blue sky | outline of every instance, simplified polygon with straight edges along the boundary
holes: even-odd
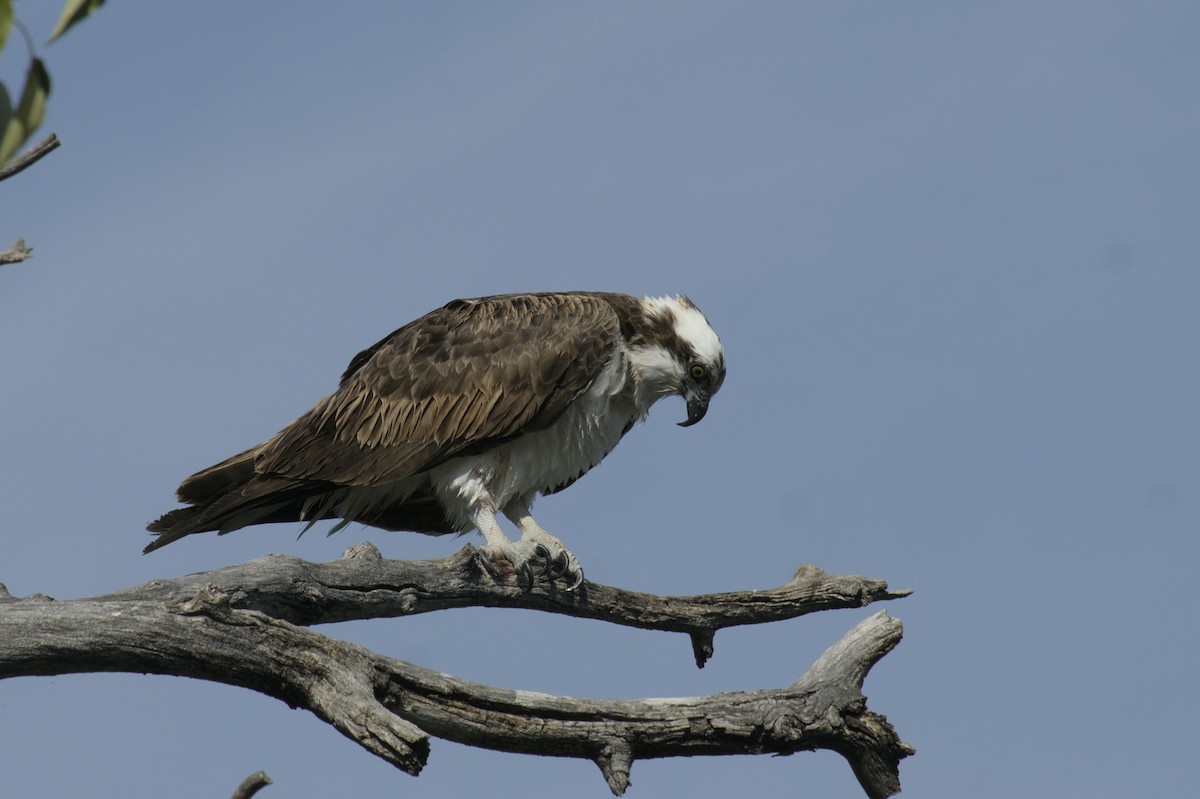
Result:
[[[350,356],[397,326],[457,296],[577,288],[691,295],[724,338],[730,375],[703,423],[682,431],[683,403],[669,399],[588,478],[536,507],[542,524],[565,539],[595,581],[666,595],[777,586],[801,563],[878,577],[917,593],[887,608],[905,622],[906,640],[871,672],[865,691],[919,753],[901,766],[905,795],[935,797],[1179,796],[1190,778],[1199,660],[1190,621],[1200,528],[1200,102],[1199,8],[1189,3],[363,3],[334,12],[328,4],[169,4],[115,2],[43,53],[55,83],[46,125],[65,146],[1,188],[0,245],[24,236],[36,258],[0,269],[0,579],[17,595],[85,596],[282,551],[322,561],[367,538],[393,558],[441,557],[462,542],[350,528],[329,539],[281,525],[189,539],[143,558],[144,524],[170,507],[180,478],[268,437],[331,390]],[[105,675],[0,681],[0,795],[223,796],[259,767],[276,780],[261,796],[609,795],[592,763],[483,752],[438,740],[417,781],[374,759],[310,715],[245,691],[176,678]],[[494,685],[582,696],[694,695],[787,685],[871,608],[721,632],[711,664],[696,671],[687,638],[528,613],[481,609],[323,628],[392,656]],[[843,759],[828,752],[782,757],[637,761],[628,796],[862,795]],[[51,29],[58,3],[17,3],[17,14],[40,36]],[[0,61],[10,87],[22,76],[16,39]]]

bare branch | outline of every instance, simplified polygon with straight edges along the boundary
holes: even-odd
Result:
[[[272,784],[272,781],[264,771],[260,770],[246,778],[238,787],[232,795],[230,799],[251,799],[259,790],[268,785]]]
[[[56,134],[52,133],[24,153],[14,158],[6,164],[0,165],[0,181],[10,178],[32,165],[62,144],[57,138]]]
[[[26,260],[32,256],[32,249],[27,246],[22,238],[18,238],[12,247],[7,250],[0,251],[0,265],[16,263]]]
[[[305,707],[356,742],[410,774],[418,774],[428,755],[428,736],[411,723],[387,711],[376,701],[370,680],[374,670],[373,654],[358,646],[337,641],[253,611],[233,610],[227,593],[211,584],[183,603],[168,604],[158,602],[50,601],[9,600],[0,603],[0,677],[102,672],[137,672],[191,677],[247,688],[281,700],[293,707]]]
[[[0,677],[107,671],[125,671],[188,676],[249,688],[307,709],[373,753],[409,773],[417,774],[428,759],[428,735],[498,750],[585,758],[597,762],[614,795],[625,791],[634,759],[744,753],[790,754],[815,748],[837,751],[847,759],[869,797],[887,797],[899,790],[898,762],[915,751],[901,741],[885,718],[868,710],[860,687],[869,669],[901,640],[901,623],[881,612],[857,625],[793,685],[783,689],[720,694],[701,698],[618,701],[565,698],[484,686],[373,653],[360,646],[330,638],[256,611],[235,609],[231,593],[209,584],[182,603],[106,598],[63,601],[0,600]]]
[[[284,555],[271,555],[235,566],[169,580],[157,580],[116,593],[92,598],[101,601],[140,601],[181,602],[209,583],[227,590],[233,608],[259,611],[303,626],[360,619],[404,616],[445,609],[477,606],[533,609],[645,629],[681,632],[691,636],[697,665],[702,667],[713,651],[713,633],[725,627],[773,622],[827,609],[862,607],[874,602],[906,597],[911,591],[890,591],[885,581],[856,576],[833,576],[810,564],[800,567],[786,584],[773,589],[666,598],[587,582],[576,592],[566,592],[541,579],[533,586],[497,583],[478,563],[476,549],[469,545],[445,559],[422,561],[384,560],[374,546],[366,542],[350,549],[337,561],[319,564]]]
[[[5,164],[0,164],[0,181],[6,180],[32,165],[62,144],[57,138],[56,134],[52,133],[24,153]],[[12,247],[7,250],[0,251],[0,265],[12,264],[24,261],[32,256],[32,249],[26,245],[23,239],[18,238]]]

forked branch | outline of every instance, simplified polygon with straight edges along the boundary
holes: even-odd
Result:
[[[901,623],[882,612],[866,619],[826,652],[802,678],[787,688],[683,699],[595,700],[548,696],[487,687],[376,654],[358,645],[332,639],[258,611],[235,609],[232,593],[209,583],[184,602],[100,598],[60,602],[12,599],[0,593],[0,678],[100,671],[128,671],[190,676],[245,687],[308,709],[371,752],[411,774],[418,773],[428,759],[429,735],[499,750],[587,758],[597,763],[614,794],[620,795],[629,786],[629,770],[636,759],[709,754],[758,753],[789,754],[804,750],[829,749],[844,755],[869,797],[887,797],[899,791],[898,762],[914,750],[901,741],[885,718],[868,710],[860,687],[869,669],[901,640]]]

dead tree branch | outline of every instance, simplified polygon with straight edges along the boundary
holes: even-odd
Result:
[[[26,245],[23,239],[18,238],[12,247],[7,250],[0,251],[0,265],[16,263],[24,261],[32,256],[32,249]]]
[[[256,611],[303,626],[360,619],[395,617],[461,607],[501,607],[530,609],[598,620],[644,629],[686,633],[691,637],[696,662],[701,668],[712,654],[715,631],[726,627],[780,621],[827,609],[863,607],[873,602],[901,598],[912,592],[889,590],[886,581],[857,576],[833,576],[812,565],[801,566],[789,582],[773,589],[668,598],[586,582],[576,592],[564,592],[542,579],[534,585],[498,584],[478,565],[476,549],[469,545],[447,558],[424,561],[384,560],[375,546],[365,543],[349,549],[340,560],[318,564],[285,555],[271,555],[227,568],[168,580],[155,580],[120,592],[92,598],[98,601],[137,601],[182,602],[210,583],[229,593],[232,608]]]
[[[268,785],[272,784],[272,780],[264,771],[260,770],[246,778],[238,787],[232,795],[230,799],[251,799],[259,790]]]
[[[35,163],[61,145],[56,134],[52,133],[25,152],[8,162],[0,165],[0,181],[3,181],[19,173]],[[6,250],[0,250],[0,266],[10,264],[22,262],[32,257],[33,249],[27,246],[22,238],[18,238],[12,247]]]
[[[700,698],[617,701],[557,697],[488,687],[379,655],[355,644],[335,640],[258,611],[234,608],[232,592],[208,583],[182,603],[109,597],[55,602],[41,596],[17,600],[0,590],[0,677],[119,671],[188,676],[248,688],[305,708],[371,752],[411,774],[418,774],[429,756],[429,735],[496,750],[587,758],[597,763],[614,794],[623,794],[635,759],[712,754],[757,753],[785,754],[826,748],[844,755],[869,797],[887,797],[899,791],[898,763],[915,751],[902,741],[884,717],[867,710],[861,684],[872,666],[901,640],[901,623],[882,612],[864,620],[828,650],[802,678],[788,688],[723,694]]]
[[[0,165],[0,182],[17,174],[35,163],[61,145],[55,134],[51,133],[24,153],[14,158],[6,164]]]

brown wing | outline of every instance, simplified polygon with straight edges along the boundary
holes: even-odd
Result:
[[[607,362],[619,335],[619,318],[603,295],[581,293],[507,295],[455,301],[401,328],[353,359],[338,390],[264,445],[254,467],[259,474],[348,485],[372,485],[410,477],[458,455],[481,452],[521,434],[547,427],[585,390]]]

